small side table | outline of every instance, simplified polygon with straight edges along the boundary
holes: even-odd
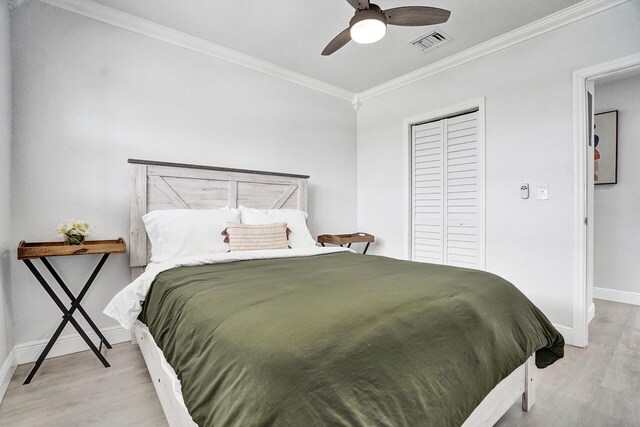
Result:
[[[111,253],[122,254],[126,253],[126,244],[122,238],[115,240],[85,241],[83,245],[69,245],[62,242],[50,242],[28,243],[21,241],[18,246],[17,253],[18,260],[22,260],[63,314],[63,319],[37,360],[24,383],[29,384],[66,325],[70,322],[105,367],[111,367],[100,351],[103,343],[108,348],[113,348],[80,304],[92,284]],[[76,298],[47,259],[47,257],[60,256],[87,255],[90,254],[99,254],[103,255],[92,273]],[[31,261],[39,258],[44,265],[71,301],[69,308],[65,306]],[[100,339],[100,349],[96,347],[73,317],[77,309]]]
[[[371,243],[375,241],[375,236],[367,233],[351,233],[349,234],[326,234],[317,236],[317,241],[324,247],[326,243],[342,246],[346,245],[350,248],[352,243],[366,243],[363,253],[365,255]]]

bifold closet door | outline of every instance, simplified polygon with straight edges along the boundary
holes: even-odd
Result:
[[[478,144],[478,111],[425,124],[414,126],[412,134],[412,258],[416,261],[438,263],[463,267],[482,268],[480,249],[482,234],[480,230],[480,224],[482,204],[480,187],[481,183],[481,162]]]
[[[445,215],[446,223],[445,252],[444,256],[446,264],[464,267],[479,268],[479,241],[478,225],[479,213],[479,178],[480,168],[478,144],[478,113],[474,112],[446,120],[446,173],[445,192],[446,196]]]
[[[435,263],[444,263],[444,229],[443,225],[444,203],[443,185],[444,169],[443,161],[444,147],[444,121],[439,121],[420,125],[413,126],[412,131],[412,242],[412,259],[416,261]]]

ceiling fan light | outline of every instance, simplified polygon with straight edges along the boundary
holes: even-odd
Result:
[[[353,41],[362,44],[368,44],[376,42],[383,38],[386,33],[386,24],[378,19],[372,18],[370,19],[363,19],[353,24],[350,29],[350,34]]]

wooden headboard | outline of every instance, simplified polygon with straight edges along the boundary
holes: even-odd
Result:
[[[310,176],[269,172],[150,161],[133,159],[129,159],[130,169],[130,263],[132,279],[140,275],[150,259],[150,245],[141,217],[148,212],[159,209],[214,209],[228,206],[234,208],[241,206],[265,209],[293,208],[307,211],[307,181]]]

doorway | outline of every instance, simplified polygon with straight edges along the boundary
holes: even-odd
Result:
[[[605,80],[640,72],[640,55],[632,55],[614,61],[574,72],[573,76],[574,118],[574,147],[575,151],[574,164],[574,293],[573,345],[586,348],[588,341],[588,325],[594,314],[593,295],[594,281],[594,170],[595,136],[593,130],[595,115],[594,97],[597,83]]]

